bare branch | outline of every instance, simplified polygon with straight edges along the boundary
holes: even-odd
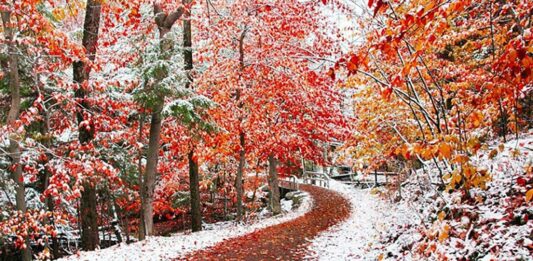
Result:
[[[160,4],[156,3],[154,3],[154,9],[155,21],[159,29],[165,31],[169,31],[176,21],[181,18],[184,12],[184,7],[180,6],[177,10],[169,14],[166,14],[162,9]]]
[[[179,19],[180,19],[184,12],[184,7],[181,6],[175,11],[166,16],[166,18],[164,22],[164,26],[167,28],[171,28],[175,22]]]

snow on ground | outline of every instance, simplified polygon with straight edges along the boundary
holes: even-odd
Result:
[[[531,152],[533,145],[533,133],[531,130],[518,139],[510,141],[504,144],[495,141],[486,149],[481,150],[477,155],[473,156],[474,165],[488,170],[492,176],[492,180],[488,184],[486,190],[475,188],[471,189],[467,198],[461,190],[448,193],[438,191],[432,186],[419,182],[428,176],[424,171],[419,171],[409,179],[403,190],[404,202],[409,201],[414,205],[418,206],[418,215],[422,217],[426,227],[422,228],[413,222],[406,228],[388,232],[383,241],[388,242],[386,248],[383,252],[394,258],[411,259],[427,259],[434,260],[446,257],[453,260],[462,258],[486,260],[531,260],[531,251],[533,247],[531,236],[533,229],[533,210],[531,202],[527,203],[524,199],[526,191],[531,188],[533,158]],[[404,237],[416,237],[422,239],[415,242],[406,243],[397,240],[395,234]],[[443,240],[439,240],[444,227],[450,228]],[[438,173],[436,167],[428,163],[430,173]]]
[[[334,180],[330,180],[330,188],[340,193],[350,201],[351,207],[351,216],[346,220],[324,232],[314,239],[312,241],[308,258],[312,259],[327,260],[376,260],[379,254],[377,251],[380,238],[380,234],[389,228],[390,224],[399,224],[406,223],[405,220],[415,218],[409,208],[404,205],[393,205],[383,200],[372,194],[370,189],[357,189],[343,184]]]
[[[282,198],[280,203],[283,211],[287,212],[291,211],[291,210],[293,206],[293,201],[291,200],[283,199]]]
[[[363,190],[350,187],[332,180],[331,188],[341,193],[351,201],[352,213],[347,220],[323,233],[312,241],[309,258],[323,260],[441,260],[445,258],[456,260],[464,258],[486,260],[531,260],[533,221],[533,212],[532,203],[524,201],[526,191],[531,188],[533,164],[533,130],[516,140],[512,140],[502,145],[496,141],[473,157],[473,165],[489,170],[493,180],[487,184],[487,190],[470,189],[470,197],[465,197],[461,190],[448,193],[438,189],[430,183],[439,174],[435,164],[426,162],[426,170],[419,170],[406,181],[402,191],[402,201],[394,203],[381,199],[372,193],[372,189]],[[449,231],[442,237],[443,227],[449,227]]]
[[[313,202],[312,198],[307,194],[299,208],[295,210],[282,215],[265,219],[252,224],[237,224],[233,222],[222,222],[214,224],[205,225],[203,231],[192,233],[180,233],[167,237],[149,237],[144,241],[128,244],[123,243],[119,245],[108,248],[95,251],[83,252],[59,260],[134,260],[136,261],[141,260],[145,261],[152,260],[167,260],[179,257],[193,251],[209,247],[228,239],[254,232],[256,230],[286,222],[302,216],[312,208]]]

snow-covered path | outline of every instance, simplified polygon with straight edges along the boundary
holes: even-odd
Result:
[[[210,260],[214,261],[225,260],[244,260],[248,261],[277,260],[303,260],[308,252],[309,242],[320,233],[347,219],[350,214],[350,204],[348,200],[340,194],[333,191],[322,188],[309,185],[301,185],[300,188],[304,191],[308,192],[313,198],[315,204],[310,212],[297,219],[273,226],[236,238],[222,242],[211,248],[196,252],[183,258],[183,260]]]
[[[284,246],[286,252],[285,256],[293,255],[303,257],[301,251],[305,252],[305,259],[316,260],[374,260],[386,250],[380,243],[380,233],[390,229],[389,224],[405,224],[404,219],[415,218],[408,208],[388,203],[371,194],[369,190],[361,190],[348,186],[336,181],[330,180],[330,189],[337,192],[350,203],[350,211],[348,219],[338,223],[333,220],[327,222],[335,225],[326,225],[326,230],[318,234],[307,235],[302,240],[309,243],[298,243],[298,249],[291,248],[291,240],[301,240],[295,234],[293,239],[291,235]],[[331,203],[331,198],[324,209],[318,210],[310,196],[306,198],[299,209],[281,217],[268,219],[252,225],[236,225],[232,223],[220,223],[207,230],[191,234],[182,233],[167,237],[151,237],[144,241],[127,245],[123,244],[102,250],[81,253],[67,258],[66,260],[166,260],[191,255],[194,251],[213,249],[219,250],[221,242],[225,242],[222,246],[234,241],[239,242],[238,238],[245,238],[264,231],[271,227],[283,223],[283,227],[292,226],[299,226],[305,224],[295,219],[304,220],[303,215],[321,212],[316,214],[322,216],[327,212],[334,212],[342,207]],[[230,247],[230,253],[241,253],[236,248]],[[306,226],[317,226],[311,218]],[[235,240],[226,242],[229,238]],[[266,233],[269,238],[272,234]],[[255,236],[253,241],[257,242]]]
[[[283,215],[266,219],[253,224],[236,224],[232,222],[225,222],[212,225],[202,231],[194,233],[179,233],[168,237],[158,236],[150,237],[143,241],[130,244],[123,243],[112,247],[95,251],[81,252],[59,260],[88,260],[86,261],[101,260],[140,261],[150,261],[169,260],[189,253],[198,250],[207,248],[226,240],[248,234],[261,229],[290,221],[300,217],[309,212],[313,205],[312,197],[306,196],[298,209]]]
[[[390,224],[404,224],[406,220],[413,217],[413,212],[406,207],[401,205],[394,205],[371,194],[369,189],[363,190],[354,188],[333,180],[330,183],[331,189],[340,193],[350,201],[351,207],[351,213],[349,218],[345,221],[331,228],[317,237],[313,239],[310,248],[309,259],[330,260],[376,260],[382,252],[384,247],[380,245],[380,234],[389,228]]]

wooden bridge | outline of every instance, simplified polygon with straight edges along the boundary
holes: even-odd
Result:
[[[304,171],[303,176],[303,183],[306,184],[310,184],[327,188],[329,188],[329,176],[328,176],[322,172],[306,171]]]
[[[283,179],[279,180],[280,198],[283,198],[289,192],[294,191],[298,191],[299,189],[299,182],[297,177],[293,175],[292,175],[286,179]]]
[[[366,174],[354,172],[346,173],[336,175],[332,175],[331,178],[342,182],[345,184],[356,186],[363,188],[367,188],[381,186],[388,184],[399,174],[394,172],[375,171]]]

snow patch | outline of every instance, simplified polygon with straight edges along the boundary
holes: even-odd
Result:
[[[286,222],[302,216],[311,210],[313,203],[311,196],[307,195],[298,209],[285,214],[258,221],[252,224],[238,224],[234,222],[222,222],[204,226],[206,230],[194,233],[187,232],[183,233],[178,233],[168,237],[149,237],[143,241],[130,244],[123,243],[119,245],[108,248],[95,251],[83,252],[59,260],[130,260],[134,261],[143,260],[167,260],[183,256],[191,252],[213,246],[218,243],[228,239],[237,237],[271,226]]]
[[[281,203],[281,207],[284,212],[290,212],[292,210],[293,202],[294,201],[290,200],[282,199],[280,203]]]
[[[411,215],[412,211],[406,205],[393,205],[371,194],[371,190],[367,189],[356,189],[334,180],[330,180],[330,189],[338,192],[350,201],[351,213],[348,219],[332,227],[313,239],[309,249],[308,258],[312,259],[327,260],[376,260],[378,253],[374,250],[378,247],[381,233],[387,230],[391,224],[403,223],[405,219],[416,218]],[[402,240],[410,240],[412,239],[406,238]]]

